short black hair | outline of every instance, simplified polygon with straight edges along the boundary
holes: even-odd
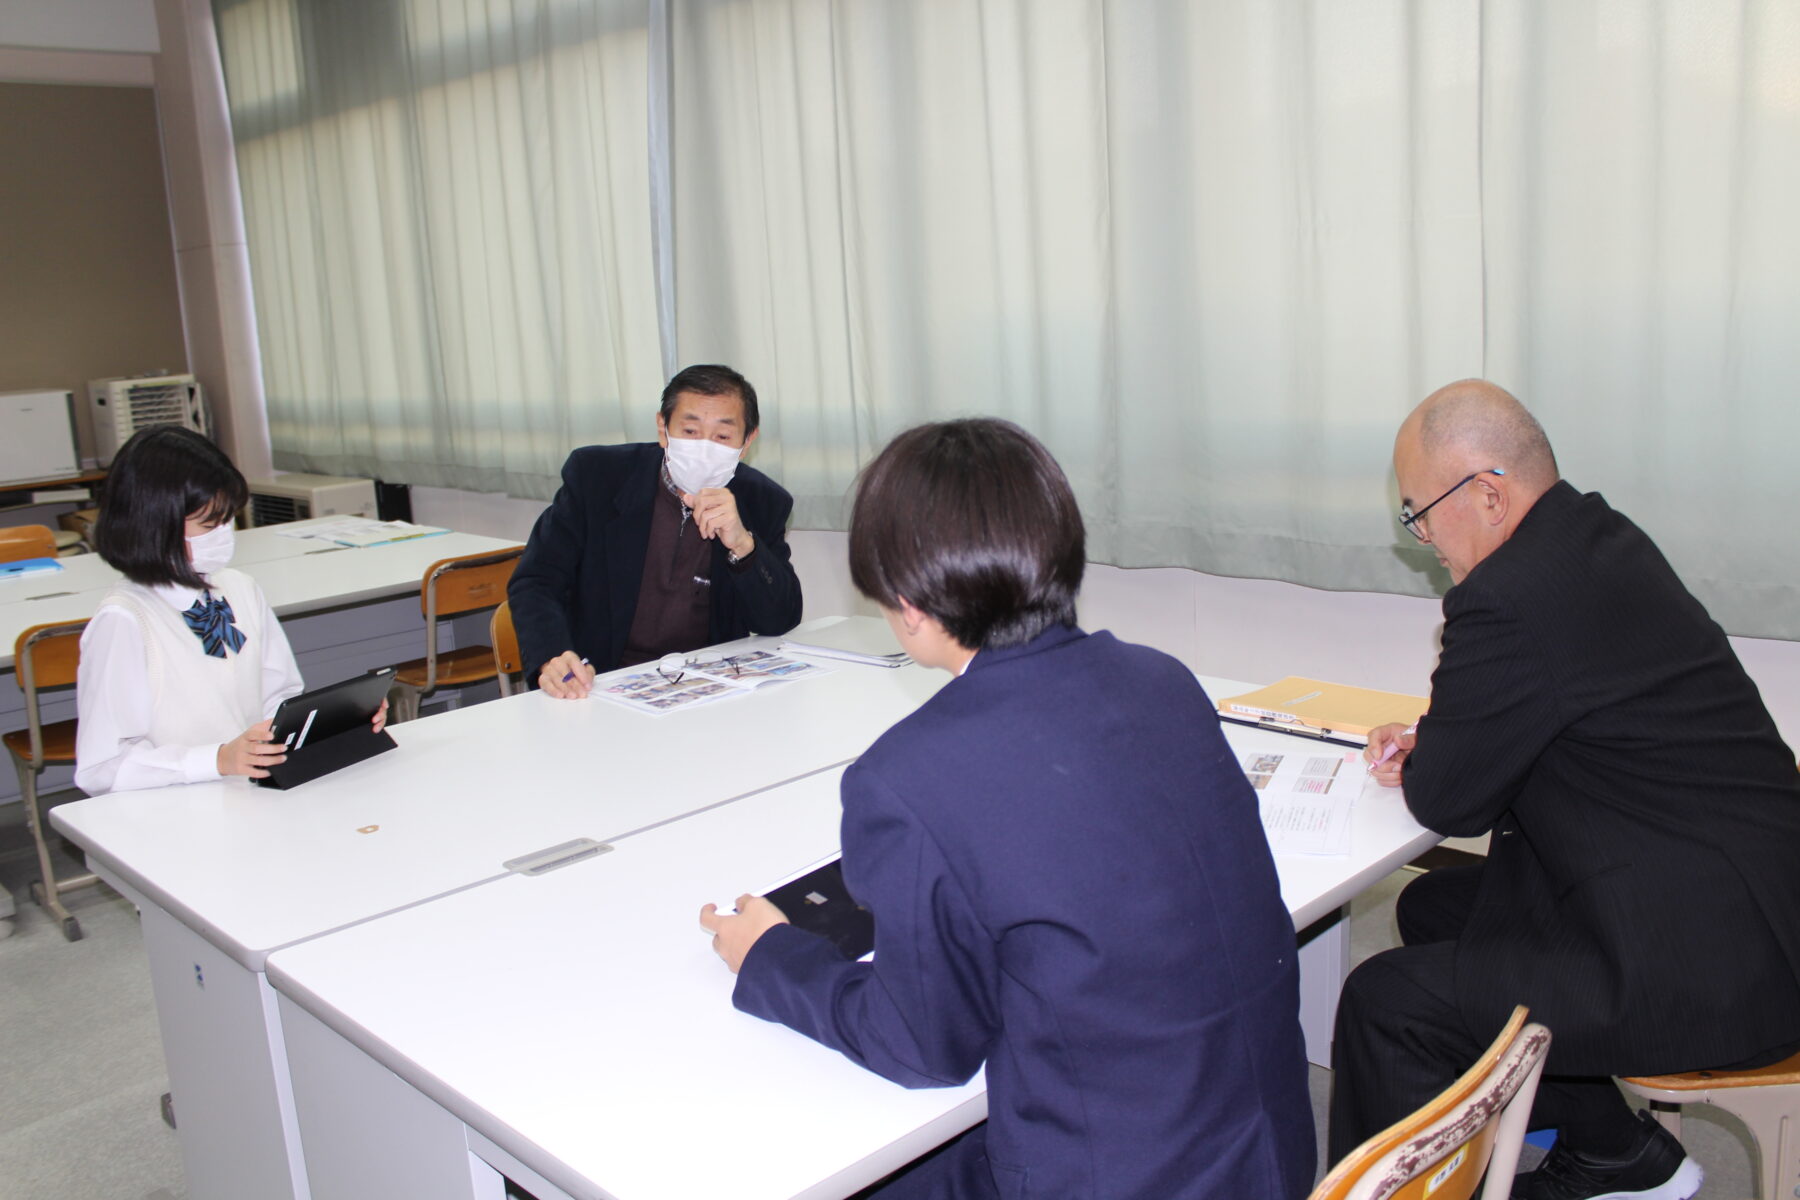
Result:
[[[1011,422],[983,418],[922,425],[900,434],[864,469],[857,484],[849,534],[850,577],[859,591],[887,609],[897,609],[901,598],[937,620],[957,643],[972,650],[1023,645],[1051,626],[1076,624],[1075,602],[1085,568],[1085,529],[1072,490],[1056,460],[1033,436]]]
[[[224,452],[201,434],[176,425],[152,425],[135,433],[115,455],[102,491],[93,539],[99,556],[133,582],[149,586],[176,584],[203,590],[208,584],[190,563],[184,522],[193,514],[222,523],[235,518],[248,502],[248,484]]]
[[[758,401],[755,389],[743,375],[727,366],[715,364],[699,364],[686,367],[669,380],[662,394],[659,412],[666,426],[673,415],[677,396],[685,391],[708,396],[736,395],[742,400],[746,439],[757,430],[759,423]]]

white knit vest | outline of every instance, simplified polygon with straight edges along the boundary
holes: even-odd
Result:
[[[264,608],[256,583],[240,572],[227,568],[210,575],[214,595],[222,594],[233,609],[233,624],[247,637],[240,653],[227,650],[224,659],[207,656],[199,638],[191,631],[180,612],[147,587],[123,580],[113,586],[98,607],[118,607],[135,618],[144,641],[152,720],[147,739],[151,745],[199,745],[230,741],[262,718]]]

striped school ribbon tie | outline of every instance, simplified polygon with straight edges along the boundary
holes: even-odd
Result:
[[[241,651],[247,636],[233,624],[233,611],[228,601],[222,596],[215,597],[209,590],[188,609],[181,613],[188,626],[200,641],[205,653],[210,657],[225,658],[227,648],[235,653]]]

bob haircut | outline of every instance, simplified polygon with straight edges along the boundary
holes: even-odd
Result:
[[[192,567],[186,543],[185,522],[189,515],[220,523],[233,520],[249,500],[247,482],[223,451],[202,435],[176,425],[154,425],[135,433],[116,454],[103,489],[93,540],[99,556],[133,582],[148,586],[175,584],[204,590],[208,584]]]
[[[757,430],[760,421],[756,390],[743,375],[727,366],[712,364],[687,366],[669,381],[662,394],[659,411],[666,425],[673,415],[677,396],[685,391],[708,396],[737,395],[743,403],[744,435],[746,439]]]
[[[898,609],[901,597],[939,622],[956,642],[969,649],[1021,646],[1053,625],[1076,623],[1075,601],[1085,569],[1085,532],[1079,509],[1063,471],[1045,448],[1019,426],[997,419],[966,419],[920,426],[900,434],[864,469],[856,489],[849,536],[850,575],[858,590],[887,609]]]

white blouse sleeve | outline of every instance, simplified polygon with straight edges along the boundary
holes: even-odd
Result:
[[[90,621],[82,636],[77,676],[77,706],[78,712],[76,786],[89,795],[219,779],[217,756],[220,744],[154,746],[145,741],[152,722],[146,651],[138,622],[128,611],[115,607],[102,607]],[[283,637],[280,648],[291,665],[292,656]]]

